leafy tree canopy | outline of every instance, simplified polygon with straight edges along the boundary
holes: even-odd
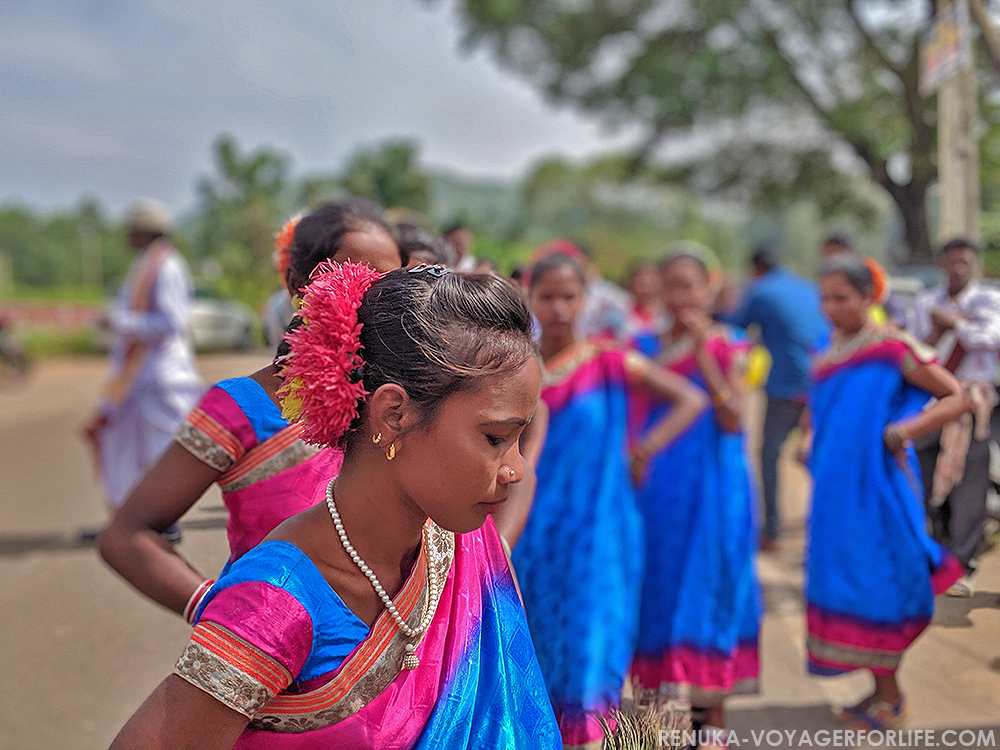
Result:
[[[368,198],[387,208],[405,207],[421,212],[427,212],[429,205],[429,183],[428,176],[419,165],[418,150],[413,142],[406,140],[391,140],[374,147],[357,151],[350,160],[343,178],[343,186],[349,193]]]
[[[859,167],[892,198],[904,222],[906,246],[918,258],[931,255],[925,196],[935,177],[935,104],[918,93],[919,40],[933,9],[930,0],[551,0],[460,0],[458,7],[466,47],[490,49],[498,61],[531,81],[553,102],[570,105],[615,127],[632,126],[642,130],[633,161],[637,165],[656,161],[664,142],[683,137],[685,153],[673,160],[677,175],[702,190],[740,189],[751,199],[767,202],[809,192],[829,211],[865,210],[865,199],[839,177]],[[982,102],[984,155],[996,154],[998,138],[996,104]],[[981,60],[981,81],[993,81]],[[995,170],[992,161],[984,166],[984,176]]]

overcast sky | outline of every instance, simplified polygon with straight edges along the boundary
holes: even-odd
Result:
[[[243,149],[270,144],[291,155],[295,174],[335,171],[355,148],[395,135],[418,139],[424,163],[470,176],[515,176],[545,153],[579,156],[606,150],[624,142],[574,113],[551,109],[529,85],[500,69],[484,54],[462,55],[454,10],[447,0],[429,6],[421,0],[137,0],[4,0],[0,31],[0,202],[15,200],[43,209],[74,206],[83,194],[95,195],[110,211],[119,212],[135,196],[158,197],[178,212],[193,207],[195,179],[211,170],[211,144],[221,132],[234,133]]]

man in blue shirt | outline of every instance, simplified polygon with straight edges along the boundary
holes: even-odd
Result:
[[[758,326],[763,343],[771,355],[772,365],[766,385],[767,405],[760,455],[765,513],[765,523],[761,543],[761,550],[774,550],[780,531],[780,515],[777,500],[777,464],[782,446],[792,429],[798,425],[810,391],[809,356],[829,333],[829,326],[821,311],[820,298],[816,285],[779,265],[776,250],[762,245],[752,256],[753,280],[747,285],[741,305],[728,320],[741,327]]]

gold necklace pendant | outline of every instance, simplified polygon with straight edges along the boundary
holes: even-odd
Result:
[[[403,668],[410,670],[416,669],[419,665],[419,660],[415,653],[415,646],[409,643],[405,645],[405,652],[402,663]]]

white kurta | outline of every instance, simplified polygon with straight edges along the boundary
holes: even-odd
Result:
[[[102,471],[108,502],[118,508],[148,468],[158,459],[171,443],[177,427],[197,402],[205,388],[196,366],[188,329],[188,312],[193,289],[186,263],[176,250],[172,250],[160,264],[152,287],[150,311],[138,313],[130,307],[137,271],[148,248],[137,256],[116,299],[110,322],[114,337],[110,355],[112,378],[118,377],[124,367],[127,349],[132,342],[140,341],[148,347],[144,362],[127,395],[119,405],[107,400],[101,405],[108,422],[99,435]]]

